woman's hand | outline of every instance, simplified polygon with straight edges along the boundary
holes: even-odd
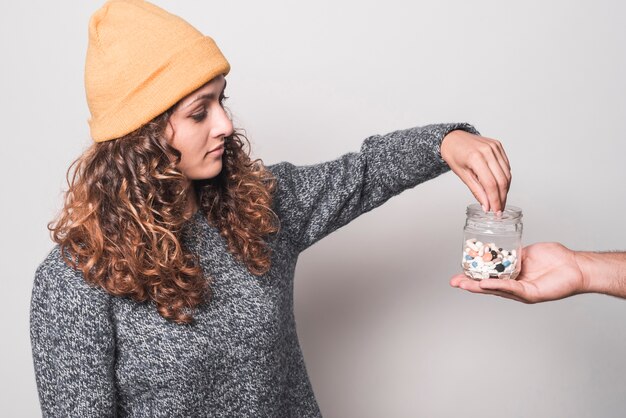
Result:
[[[449,165],[451,169],[469,188],[484,210],[498,212],[504,210],[508,191],[510,186],[511,178],[510,163],[500,142],[496,140],[472,134],[462,130],[453,130],[444,137],[441,146],[441,154],[444,161]]]
[[[469,278],[462,274],[456,275],[450,281],[451,286],[460,288],[475,293],[492,294],[526,303],[534,303],[560,299],[587,291],[588,284],[576,258],[577,253],[557,243],[538,243],[525,247],[522,251],[522,268],[520,274],[516,280],[502,279],[486,279],[478,281]]]

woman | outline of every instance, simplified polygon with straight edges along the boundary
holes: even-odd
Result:
[[[244,150],[245,138],[235,131],[222,103],[229,65],[214,42],[181,19],[149,3],[137,0],[112,0],[91,17],[85,79],[93,144],[75,163],[63,211],[50,227],[56,246],[36,270],[31,306],[31,341],[41,406],[45,416],[320,416],[297,339],[293,310],[293,276],[298,255],[313,243],[404,190],[452,169],[469,187],[487,211],[503,209],[510,181],[510,167],[499,142],[482,137],[468,124],[440,124],[367,137],[358,153],[349,153],[333,161],[301,168],[284,162],[266,168],[260,160],[252,161]]]

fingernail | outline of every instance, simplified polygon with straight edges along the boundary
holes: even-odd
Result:
[[[482,207],[483,211],[486,212],[487,212],[487,208],[486,205],[483,204]]]

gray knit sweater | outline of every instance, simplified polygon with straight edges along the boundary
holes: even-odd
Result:
[[[31,303],[31,341],[39,397],[44,417],[321,417],[307,373],[297,336],[293,310],[293,277],[299,254],[318,240],[403,191],[449,170],[439,153],[440,141],[453,128],[478,133],[468,124],[440,124],[371,136],[363,142],[360,152],[348,153],[333,161],[307,166],[280,163],[268,167],[279,181],[273,207],[281,221],[281,230],[268,240],[273,252],[271,271],[260,277],[254,276],[228,252],[226,242],[199,212],[187,223],[182,239],[185,246],[199,254],[203,271],[212,278],[213,299],[197,308],[192,325],[178,325],[163,319],[152,304],[112,296],[85,283],[80,272],[69,267],[61,260],[58,245],[54,248],[36,270]]]

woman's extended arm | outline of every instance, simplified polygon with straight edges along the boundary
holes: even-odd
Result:
[[[498,210],[504,206],[510,180],[508,161],[500,144],[496,141],[478,136],[476,130],[469,124],[438,124],[395,131],[384,135],[375,135],[365,139],[359,152],[348,153],[335,160],[308,166],[295,166],[289,163],[280,163],[269,167],[278,179],[277,209],[282,220],[283,232],[288,235],[300,251],[364,213],[382,204],[393,196],[441,174],[452,168],[470,188],[474,194],[487,209]]]
[[[113,328],[109,315],[109,296],[100,289],[91,288],[81,277],[58,259],[58,246],[36,270],[31,302],[30,326],[33,360],[43,417],[110,417],[115,415],[114,364],[115,348]]]

